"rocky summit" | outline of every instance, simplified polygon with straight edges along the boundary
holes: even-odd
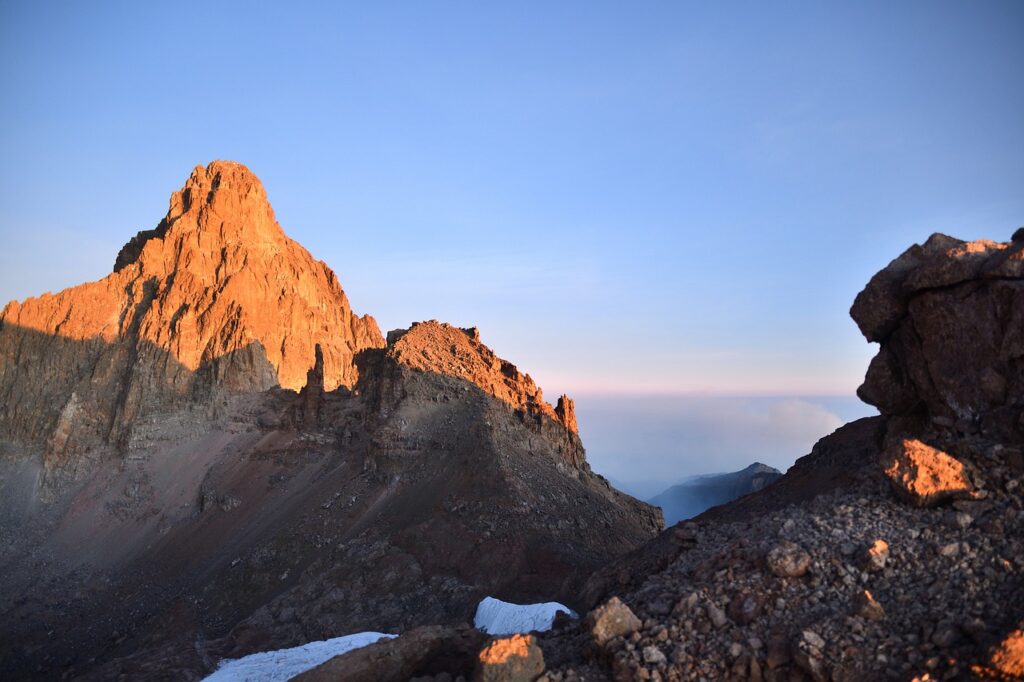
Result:
[[[286,235],[278,225],[260,181],[241,164],[219,161],[195,169],[157,226],[132,238],[116,257],[113,273],[99,281],[5,306],[0,318],[0,659],[4,679],[200,679],[222,660],[362,631],[405,633],[430,625],[445,633],[472,619],[477,603],[488,594],[515,602],[558,600],[575,607],[592,571],[640,546],[663,529],[661,512],[614,489],[587,465],[570,398],[549,405],[532,379],[485,346],[478,331],[428,321],[382,336],[372,317],[355,315],[334,273]],[[478,637],[439,637],[438,642],[477,643]]]
[[[137,426],[152,416],[183,407],[214,409],[224,394],[262,391],[278,386],[296,391],[303,387],[318,345],[323,353],[324,389],[351,388],[358,377],[353,357],[362,350],[385,345],[374,318],[355,316],[333,271],[284,234],[277,222],[260,181],[242,164],[219,161],[195,168],[182,189],[172,193],[167,213],[154,229],[140,232],[119,251],[112,273],[101,280],[8,305],[0,313],[0,431],[19,443],[44,447],[48,464],[80,469],[106,448],[125,452],[133,448]]]

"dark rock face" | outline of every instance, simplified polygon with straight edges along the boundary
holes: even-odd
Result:
[[[650,504],[661,507],[664,513],[666,525],[672,525],[683,519],[691,518],[714,506],[726,503],[765,488],[783,475],[778,470],[760,463],[755,463],[740,471],[736,472],[695,477],[681,484],[672,487],[655,497],[649,500]]]
[[[921,246],[914,245],[873,278],[857,298],[850,312],[867,339],[880,343],[879,353],[872,361],[858,395],[889,417],[916,417],[962,433],[977,433],[1011,443],[1024,439],[1024,327],[1024,242],[1002,243],[987,241],[965,242],[937,233]]]
[[[209,670],[219,660],[359,631],[404,632],[429,624],[451,628],[470,619],[480,598],[492,595],[521,603],[552,600],[575,605],[589,573],[610,559],[634,549],[663,529],[660,511],[621,493],[590,471],[568,397],[551,407],[531,378],[481,344],[479,331],[423,322],[382,339],[372,318],[355,316],[333,273],[280,231],[258,179],[237,163],[217,162],[195,170],[157,229],[136,237],[118,256],[115,272],[100,281],[5,307],[0,320],[0,655],[6,678],[192,679]],[[44,649],[37,647],[53,630],[64,636]]]

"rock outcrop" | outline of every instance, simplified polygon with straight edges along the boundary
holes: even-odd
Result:
[[[966,242],[936,233],[922,245],[914,245],[875,276],[856,299],[850,313],[867,339],[881,345],[857,394],[887,417],[904,417],[930,421],[934,426],[964,434],[980,434],[1006,442],[1024,441],[1024,306],[1024,239],[1008,243],[985,241]]]
[[[219,161],[196,168],[181,190],[172,194],[167,214],[155,229],[138,233],[118,254],[113,273],[98,281],[7,305],[0,314],[0,432],[20,442],[47,443],[49,460],[59,462],[110,444],[124,449],[139,418],[185,405],[211,404],[224,392],[262,391],[278,385],[296,391],[304,386],[319,343],[323,357],[323,380],[326,390],[354,385],[358,375],[353,357],[363,349],[383,346],[383,339],[372,317],[356,317],[333,271],[285,235],[276,221],[261,182],[242,164]]]
[[[542,392],[529,375],[521,373],[513,364],[496,356],[481,340],[477,328],[463,329],[435,321],[413,323],[409,329],[394,330],[388,333],[386,348],[381,351],[366,352],[359,359],[360,369],[368,379],[360,384],[360,389],[374,405],[381,419],[388,419],[408,393],[408,385],[417,374],[455,379],[463,386],[473,386],[506,406],[522,426],[536,434],[537,439],[529,439],[527,445],[545,443],[554,447],[560,459],[571,467],[588,471],[582,442],[579,437],[573,401],[563,394],[554,408],[544,400]],[[447,395],[444,400],[458,399],[458,395]]]
[[[420,371],[438,373],[463,379],[477,385],[490,395],[535,418],[545,416],[560,423],[573,434],[578,432],[573,401],[566,396],[560,397],[556,408],[544,401],[542,391],[528,374],[522,374],[514,364],[498,357],[480,341],[480,334],[477,328],[461,329],[448,324],[430,321],[413,324],[410,328],[391,331],[388,335],[387,357],[394,362]]]

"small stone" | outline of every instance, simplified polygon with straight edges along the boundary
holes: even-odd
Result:
[[[873,597],[872,593],[867,590],[861,590],[854,598],[854,606],[856,614],[866,619],[874,621],[879,621],[885,619],[885,612],[883,608]]]
[[[861,565],[862,569],[868,572],[877,572],[884,569],[889,557],[889,545],[885,540],[877,539],[866,548],[862,556]]]
[[[654,645],[645,646],[642,652],[644,662],[650,664],[658,664],[666,662],[666,658],[663,652]]]
[[[932,643],[941,649],[948,648],[957,642],[961,637],[959,629],[956,625],[948,621],[942,621],[936,627],[931,639]]]
[[[949,523],[952,527],[960,529],[966,529],[973,523],[974,519],[971,514],[961,511],[957,511],[952,514],[949,519]]]
[[[808,629],[802,632],[802,640],[812,647],[820,651],[824,650],[826,644],[823,638],[813,631]]]
[[[940,555],[944,557],[950,557],[954,556],[958,554],[960,549],[960,543],[956,542],[952,542],[941,547],[939,551]]]
[[[674,615],[678,615],[691,612],[695,607],[697,605],[699,598],[695,591],[686,597],[679,600],[674,607],[672,612]]]
[[[763,598],[756,593],[749,590],[743,590],[733,596],[727,608],[729,617],[736,623],[740,625],[745,625],[750,623],[756,619],[761,613],[763,608]]]
[[[825,665],[823,654],[825,643],[821,637],[811,630],[804,630],[801,634],[797,645],[793,650],[793,661],[817,682],[824,682],[829,678]]]
[[[716,629],[720,629],[727,624],[727,619],[725,613],[713,603],[709,603],[707,606],[707,612],[712,624]]]

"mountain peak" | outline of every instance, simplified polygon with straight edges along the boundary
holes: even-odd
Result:
[[[32,389],[19,391],[11,375],[0,386],[0,397],[30,404],[48,417],[24,436],[35,437],[52,430],[59,415],[51,407],[74,403],[104,416],[103,422],[130,422],[135,414],[175,396],[187,401],[221,391],[263,390],[276,385],[295,390],[302,388],[321,348],[324,389],[354,385],[358,374],[353,357],[363,349],[385,345],[373,318],[355,315],[333,271],[282,232],[259,179],[244,164],[216,161],[195,168],[181,189],[171,194],[167,213],[155,228],[138,233],[119,251],[113,273],[100,280],[9,306],[0,313],[0,356],[29,357],[52,337],[63,341],[52,366],[64,368],[55,374],[20,377]],[[94,431],[116,433],[118,429],[100,425]]]
[[[261,180],[244,165],[236,162],[216,160],[205,166],[197,165],[181,189],[171,194],[166,215],[154,229],[141,231],[122,247],[115,261],[114,273],[140,261],[146,251],[146,246],[153,240],[162,241],[193,234],[195,239],[180,240],[181,246],[209,251],[219,246],[242,245],[253,247],[260,245],[280,248],[287,238],[277,223]]]

